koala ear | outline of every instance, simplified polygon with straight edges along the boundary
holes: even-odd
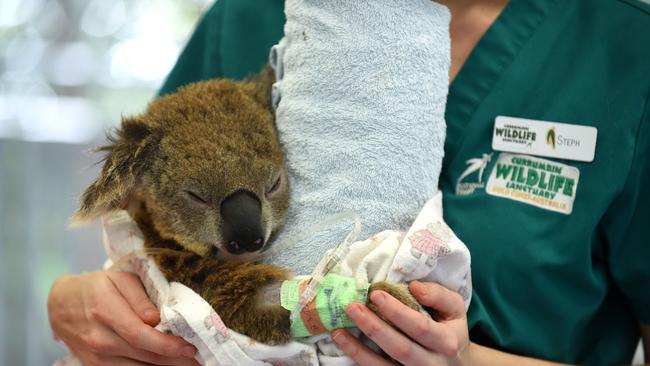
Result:
[[[88,222],[108,212],[119,209],[124,206],[146,169],[150,165],[157,147],[160,137],[151,127],[136,119],[128,118],[122,121],[121,127],[113,135],[108,137],[110,144],[96,149],[106,153],[101,174],[83,193],[80,206],[74,214],[71,221],[72,226]]]
[[[272,102],[272,87],[276,80],[275,77],[275,72],[271,66],[267,64],[260,73],[246,80],[248,85],[247,85],[253,97],[266,108],[271,108]]]

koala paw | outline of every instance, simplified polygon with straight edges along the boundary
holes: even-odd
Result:
[[[377,290],[381,290],[389,294],[410,308],[420,312],[424,309],[421,306],[409,290],[407,284],[398,284],[381,281],[370,285],[368,292],[369,294]],[[389,323],[390,323],[381,313],[375,304],[369,301],[367,305],[369,309],[376,313],[381,319]]]

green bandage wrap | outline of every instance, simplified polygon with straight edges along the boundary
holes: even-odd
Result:
[[[346,314],[346,307],[353,302],[367,303],[368,285],[358,289],[354,278],[331,274],[327,274],[318,288],[316,297],[303,310],[300,315],[295,318],[291,325],[292,336],[297,338],[310,336],[338,328],[355,327],[354,323]],[[303,280],[287,280],[282,283],[281,292],[281,306],[289,311],[293,311],[299,304],[302,282],[306,283],[308,279]],[[305,324],[306,318],[309,324]]]

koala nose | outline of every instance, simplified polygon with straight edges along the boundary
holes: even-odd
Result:
[[[220,209],[223,222],[223,237],[226,250],[232,254],[241,254],[245,252],[254,252],[260,250],[264,244],[263,233],[261,222],[261,204],[255,193],[243,190],[231,194],[222,201]]]

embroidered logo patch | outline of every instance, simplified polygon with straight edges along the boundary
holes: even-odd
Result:
[[[572,212],[579,179],[579,170],[574,167],[556,162],[527,155],[520,155],[501,153],[491,173],[487,183],[486,192],[491,195],[510,199],[568,215]]]
[[[484,153],[481,158],[474,158],[466,160],[467,167],[457,180],[456,189],[456,195],[467,195],[472,194],[475,190],[484,188],[483,175],[485,168],[490,161],[493,153],[488,154]],[[476,172],[478,173],[474,179],[472,175]]]

